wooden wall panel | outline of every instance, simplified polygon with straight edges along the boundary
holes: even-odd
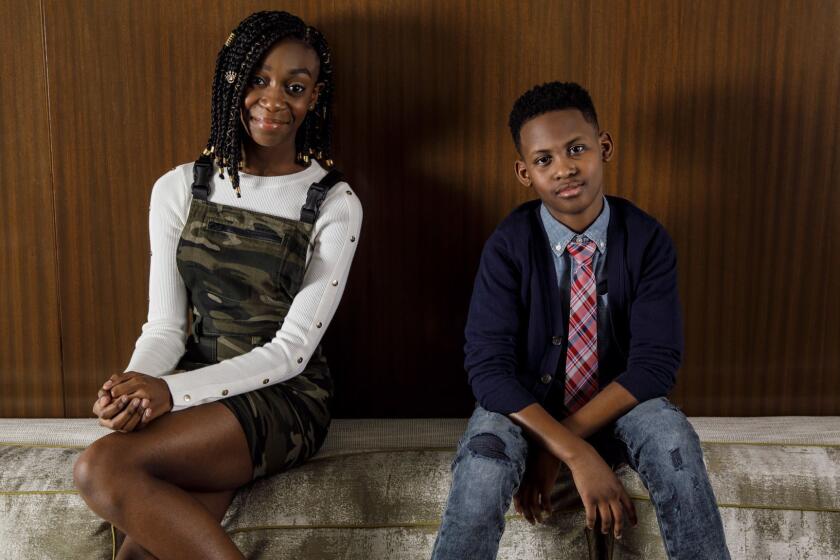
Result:
[[[0,114],[0,165],[3,189],[0,198],[0,346],[0,417],[59,417],[64,415],[62,385],[53,196],[50,165],[50,141],[41,7],[38,2],[15,0],[0,3],[0,21],[9,22],[0,38]]]
[[[334,49],[337,68],[337,159],[363,200],[366,220],[348,290],[326,342],[339,389],[338,414],[346,416],[431,416],[468,414],[472,403],[461,366],[464,319],[480,248],[497,222],[515,205],[533,196],[512,178],[514,152],[505,123],[513,99],[533,84],[554,79],[581,81],[593,94],[601,122],[617,140],[617,155],[607,171],[609,192],[632,199],[665,223],[678,246],[687,349],[675,398],[689,414],[840,414],[839,300],[828,293],[838,285],[838,124],[837,90],[840,85],[840,4],[830,1],[587,2],[561,2],[326,0],[282,4],[324,30]],[[167,169],[196,156],[208,128],[209,83],[216,51],[235,23],[255,9],[278,7],[272,2],[44,2],[56,193],[67,414],[86,414],[96,386],[111,372],[123,369],[145,315],[148,256],[146,213],[152,182]]]

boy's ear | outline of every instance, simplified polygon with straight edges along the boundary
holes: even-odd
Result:
[[[614,144],[610,134],[606,131],[602,131],[599,136],[599,144],[601,153],[602,161],[606,162],[610,161],[613,156],[614,152]]]
[[[527,187],[531,187],[531,179],[528,172],[524,161],[520,160],[516,160],[514,164],[514,171],[516,176],[518,180],[523,186]]]

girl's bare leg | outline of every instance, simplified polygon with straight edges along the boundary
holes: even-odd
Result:
[[[252,464],[244,432],[232,412],[221,403],[213,403],[162,416],[140,432],[113,433],[98,440],[81,454],[74,468],[74,478],[82,496],[93,511],[119,528],[135,543],[159,560],[193,558],[220,559],[240,559],[244,558],[219,524],[219,515],[206,507],[191,492],[211,494],[234,491],[251,480]]]
[[[229,491],[213,492],[190,492],[190,495],[204,505],[214,518],[221,522],[236,492],[234,489]],[[114,560],[157,560],[154,556],[139,545],[126,535]]]

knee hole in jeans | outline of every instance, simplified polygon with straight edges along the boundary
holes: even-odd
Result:
[[[467,448],[478,455],[494,459],[509,460],[509,458],[505,452],[506,446],[503,440],[496,435],[491,433],[483,433],[472,437],[467,444]]]

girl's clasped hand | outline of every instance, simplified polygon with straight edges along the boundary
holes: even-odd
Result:
[[[129,432],[141,429],[151,421],[168,412],[172,409],[171,393],[166,382],[159,378],[136,372],[113,374],[103,385],[93,406],[93,412],[99,419],[99,424],[116,431]]]

